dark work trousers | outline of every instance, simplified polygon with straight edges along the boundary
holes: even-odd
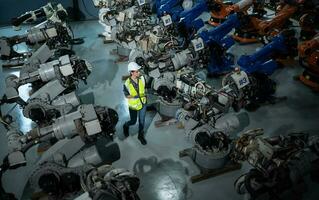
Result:
[[[124,125],[128,127],[135,124],[137,120],[137,115],[139,119],[139,133],[144,133],[145,116],[146,114],[146,107],[147,106],[143,105],[142,109],[137,111],[135,110],[129,109],[130,117],[130,121],[127,121]]]

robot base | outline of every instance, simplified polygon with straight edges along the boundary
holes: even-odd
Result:
[[[199,150],[195,147],[194,147],[192,148],[185,149],[179,152],[179,156],[180,158],[185,157],[187,156],[191,158],[194,163],[198,168],[200,171],[200,173],[191,177],[190,180],[193,184],[194,183],[213,177],[229,172],[240,169],[242,165],[239,163],[230,162],[228,156],[229,152],[228,152],[224,154],[215,155],[217,156],[208,155]]]
[[[259,41],[258,37],[260,36],[255,32],[253,31],[254,32],[246,31],[238,31],[236,30],[233,36],[232,36],[235,41],[241,44],[247,44],[260,42]]]
[[[312,89],[313,91],[318,92],[319,92],[319,78],[318,76],[314,76],[310,73],[309,73],[306,71],[304,71],[303,74],[302,73],[299,77],[299,80],[304,84]]]
[[[207,21],[208,23],[209,24],[215,27],[219,26],[220,24],[224,22],[227,18],[224,16],[219,17],[211,15],[211,18]]]
[[[177,110],[181,108],[181,103],[177,100],[172,101],[174,102],[169,103],[160,98],[157,110],[161,117],[161,119],[155,122],[155,126],[158,127],[166,126],[175,124],[178,122],[176,118],[175,117]]]
[[[158,111],[160,115],[164,118],[175,118],[175,117],[177,110],[181,108],[182,107],[181,102],[177,100],[173,100],[172,102],[168,102],[164,100],[160,97]]]

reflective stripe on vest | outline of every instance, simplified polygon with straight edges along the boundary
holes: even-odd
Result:
[[[141,110],[143,106],[146,102],[145,91],[145,82],[143,77],[142,76],[139,80],[138,78],[139,94],[140,98],[128,98],[128,104],[130,108],[130,109],[135,110]],[[127,89],[131,97],[132,95],[133,97],[138,95],[136,90],[133,85],[130,78],[128,78],[125,82],[125,86]],[[143,80],[140,80],[141,79]]]

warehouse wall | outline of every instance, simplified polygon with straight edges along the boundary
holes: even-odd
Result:
[[[73,8],[73,1],[76,1],[74,0],[39,0],[0,0],[0,25],[9,25],[11,20],[11,18],[16,17],[26,12],[27,11],[36,9],[48,3],[48,2],[52,2],[61,3],[64,7],[64,8],[68,9],[71,19],[74,15],[78,14],[81,20],[90,19],[97,19],[97,17],[98,9],[95,8],[92,1],[90,0],[78,0],[79,8],[81,12],[79,13],[73,13],[72,6]]]

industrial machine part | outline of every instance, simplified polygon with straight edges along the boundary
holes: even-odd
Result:
[[[188,73],[181,75],[177,81],[176,86],[178,90],[178,94],[183,98],[183,109],[179,109],[176,114],[176,118],[183,124],[187,138],[195,145],[191,148],[180,151],[180,157],[189,156],[199,168],[201,172],[197,175],[191,177],[191,182],[195,182],[233,170],[239,169],[242,166],[236,163],[230,162],[229,155],[232,149],[231,138],[228,136],[241,126],[247,126],[249,119],[247,113],[236,115],[226,114],[232,106],[237,110],[245,106],[246,91],[252,88],[250,80],[245,72],[235,72],[226,77],[223,83],[223,89],[216,90],[194,75]]]
[[[318,21],[319,19],[318,10],[319,12],[319,6],[317,6],[314,10],[313,12],[309,12],[304,14],[300,17],[299,24],[301,29],[300,32],[300,39],[303,40],[303,41],[312,39],[317,33],[316,28],[316,21]]]
[[[238,2],[234,5],[232,1],[227,1],[215,0],[211,2],[210,2],[212,6],[210,7],[212,8],[210,11],[211,17],[208,22],[209,24],[213,26],[217,26],[224,22],[230,14],[234,13],[235,12],[246,12],[249,7],[253,6],[253,10],[252,13],[260,18],[266,13],[266,12],[263,7],[264,1],[262,0],[256,0],[258,1],[252,0],[242,0]]]
[[[173,25],[172,29],[176,31],[173,31],[178,33],[176,34],[168,34],[164,37],[166,38],[170,38],[175,37],[175,40],[178,41],[178,45],[174,44],[180,49],[180,48],[184,49],[187,48],[189,44],[191,39],[193,39],[195,35],[200,28],[204,27],[204,23],[202,19],[198,18],[203,12],[206,12],[212,9],[211,1],[208,1],[204,0],[197,3],[191,8],[183,11],[178,14],[178,20],[174,20],[171,16]],[[164,18],[171,15],[167,14],[162,17],[162,20],[166,21]],[[164,38],[161,35],[160,38]]]
[[[318,34],[310,40],[308,41],[303,42],[298,46],[299,56],[303,58],[304,57],[309,56],[312,52],[313,51],[314,51],[319,48],[319,34]]]
[[[104,139],[101,138],[111,138],[115,131],[115,127],[118,120],[118,116],[115,110],[106,107],[94,106],[90,104],[79,106],[77,111],[68,114],[55,119],[53,123],[47,126],[35,128],[25,134],[15,129],[9,129],[7,133],[8,145],[8,154],[4,159],[1,168],[1,176],[7,169],[14,169],[25,165],[26,163],[25,153],[34,145],[54,139],[59,141],[49,149],[47,155],[43,155],[42,159],[38,163],[42,165],[50,161],[54,161],[55,163],[62,164],[66,167],[77,167],[81,165],[96,165],[101,164],[101,162],[109,160],[109,163],[119,159],[119,150],[118,146],[107,146],[103,143],[98,146],[87,145],[94,143],[97,145]],[[113,151],[106,152],[111,149]],[[1,185],[0,188],[4,191]],[[69,140],[62,140],[66,138]]]
[[[251,55],[243,55],[238,59],[237,63],[243,71],[249,74],[254,72],[263,73],[269,75],[273,73],[278,66],[277,62],[275,59],[288,57],[293,58],[297,55],[297,49],[298,41],[295,37],[295,30],[286,30],[281,33],[273,38],[272,41],[253,54]]]
[[[67,94],[64,93],[72,91],[77,85],[80,80],[85,81],[90,73],[91,67],[89,63],[76,57],[71,57],[65,55],[56,60],[30,67],[26,70],[20,70],[20,77],[13,75],[7,76],[6,81],[5,94],[1,100],[0,104],[7,103],[19,103],[23,108],[23,113],[26,117],[30,118],[36,122],[47,122],[63,114],[70,112],[75,107],[79,105],[79,101],[74,92]],[[33,83],[33,93],[30,97],[27,102],[22,100],[19,95],[18,88],[23,85],[29,83]],[[65,95],[59,97],[63,92]]]
[[[203,66],[207,67],[209,75],[218,75],[220,70],[226,71],[227,69],[230,71],[233,69],[230,67],[233,63],[233,56],[226,52],[234,43],[233,39],[229,36],[225,36],[234,28],[240,25],[240,14],[233,14],[222,24],[216,28],[208,31],[203,31],[198,34],[189,44],[188,48],[180,50],[181,49],[175,50],[174,55],[168,54],[156,54],[145,59],[142,54],[141,56],[135,55],[135,58],[129,58],[139,62],[136,60],[140,57],[144,58],[146,66],[146,70],[150,73],[154,72],[154,73],[158,74],[158,69],[160,73],[161,72],[170,70],[169,71],[175,71],[187,66],[195,69],[202,68]]]
[[[59,141],[43,154],[30,173],[27,184],[24,189],[24,192],[21,199],[42,198],[49,196],[55,199],[60,199],[68,197],[72,194],[75,198],[84,192],[88,191],[88,187],[84,187],[84,185],[99,180],[94,180],[84,179],[88,173],[97,169],[97,166],[106,165],[107,164],[109,171],[114,169],[108,165],[120,159],[120,153],[119,146],[106,138],[101,138],[92,144],[86,143],[81,140],[80,135],[69,139]],[[0,182],[0,189],[2,189],[0,196],[2,200],[15,200],[14,195],[6,193]],[[0,181],[4,172],[11,169],[9,165],[8,158],[5,158],[1,167]],[[94,185],[89,185],[91,190],[96,186],[96,191],[91,191],[94,195],[98,190],[98,186]],[[83,188],[79,187],[80,183],[80,176]],[[57,179],[58,185],[54,184]],[[90,178],[94,178],[91,175]],[[103,189],[108,189],[107,187]]]
[[[32,11],[29,11],[25,13],[18,17],[12,19],[11,22],[13,26],[17,27],[21,25],[22,23],[27,22],[33,22],[38,20],[39,19],[44,18],[53,22],[57,22],[61,23],[65,21],[68,15],[67,11],[65,10],[61,4],[48,3],[40,8]]]
[[[233,37],[237,42],[242,43],[249,43],[259,41],[255,38],[263,38],[272,37],[276,35],[286,28],[291,24],[289,20],[296,12],[303,13],[307,13],[312,12],[316,7],[315,5],[316,3],[312,1],[305,1],[303,0],[299,1],[294,0],[290,1],[282,1],[280,8],[276,14],[272,19],[268,20],[259,19],[253,15],[247,15],[246,23],[242,23],[240,27],[237,28]]]
[[[104,35],[106,35],[106,41],[115,41],[118,45],[115,53],[121,57],[119,61],[125,60],[127,59],[131,49],[137,48],[138,43],[146,32],[150,30],[155,23],[156,19],[152,14],[151,10],[151,3],[142,0],[140,1],[124,1],[124,3],[114,4],[116,6],[106,8],[100,16],[100,20],[105,26],[106,30]],[[142,32],[139,30],[145,30]]]
[[[91,69],[91,65],[86,61],[78,58],[79,57],[66,55],[58,58],[58,59],[48,62],[34,65],[30,63],[24,67],[20,71],[20,77],[13,75],[9,75],[6,79],[6,88],[5,95],[7,100],[10,101],[19,96],[18,92],[18,88],[22,85],[29,83],[32,83],[35,91],[39,88],[46,84],[50,83],[52,85],[50,82],[56,82],[60,87],[67,88],[75,87],[80,80],[85,81],[90,73]],[[53,93],[53,97],[59,88],[53,91],[55,92],[49,91],[44,92],[47,94]]]
[[[225,76],[222,81],[222,88],[217,90],[210,86],[195,75],[189,73],[180,75],[176,83],[176,87],[178,91],[178,96],[182,98],[184,105],[192,109],[196,114],[196,120],[202,119],[207,123],[210,121],[215,121],[222,115],[228,112],[231,107],[236,111],[238,111],[242,108],[247,108],[256,107],[267,102],[274,103],[276,97],[274,97],[276,83],[270,79],[266,75],[257,73],[249,75],[243,71],[237,70]]]
[[[196,38],[191,42],[194,50],[196,52],[200,55],[202,55],[206,58],[205,60],[209,76],[210,75],[220,75],[228,71],[228,72],[232,70],[231,66],[234,62],[232,54],[227,53],[227,51],[234,43],[233,39],[229,36],[226,35],[233,30],[232,29],[240,26],[242,19],[242,13],[237,13],[229,16],[226,21],[217,27],[208,31],[203,31],[198,34],[198,38]]]
[[[204,23],[202,19],[197,19],[203,12],[207,12],[210,8],[210,2],[205,0],[204,1],[200,1],[200,2],[195,4],[191,9],[187,10],[184,11],[179,14],[179,21],[177,25],[177,27],[180,33],[180,36],[183,37],[187,41],[189,41],[200,28],[204,26]],[[188,44],[187,42],[185,43]]]
[[[194,119],[193,113],[185,110],[180,110],[177,114],[178,120],[182,122],[184,126],[187,138],[195,145],[191,148],[182,150],[179,154],[180,157],[188,156],[192,158],[193,162],[200,168],[200,174],[191,177],[192,183],[240,168],[241,165],[231,162],[229,156],[232,149],[232,140],[229,134],[232,133],[241,126],[246,126],[248,121],[248,117],[247,113],[243,113],[236,116],[234,115],[226,115],[222,117],[215,123],[206,123],[200,120],[198,121]]]
[[[37,26],[30,29],[26,34],[22,35],[18,35],[11,37],[0,37],[0,51],[1,59],[8,60],[17,57],[24,57],[24,55],[15,51],[13,47],[17,44],[24,42],[29,45],[33,45],[41,43],[45,43],[51,48],[49,49],[54,49],[60,47],[64,47],[64,48],[69,46],[72,39],[70,30],[66,26],[61,23],[56,22],[47,21]]]
[[[24,66],[21,69],[20,73],[32,72],[33,71],[37,69],[39,65],[44,63],[51,59],[53,59],[57,56],[58,57],[63,56],[59,54],[61,53],[64,55],[68,54],[68,53],[60,52],[59,52],[55,49],[50,49],[50,48],[45,42],[44,44],[40,46],[37,50],[33,52],[31,56],[26,59],[23,59],[22,62],[21,62],[18,57],[17,61],[18,61],[16,65],[14,66]],[[69,53],[70,56],[72,53]],[[13,59],[9,60],[12,61]]]
[[[9,153],[6,159],[8,163],[9,168],[15,168],[26,164],[25,153],[28,149],[36,144],[49,140],[53,138],[59,140],[66,138],[72,138],[79,135],[83,141],[88,142],[96,141],[100,137],[112,137],[115,131],[115,127],[118,120],[118,116],[115,110],[106,107],[94,106],[90,104],[86,105],[80,105],[76,111],[60,117],[54,120],[50,125],[42,127],[35,128],[23,135],[20,131],[14,130],[9,130],[7,133]]]
[[[171,16],[173,22],[175,22],[179,21],[179,14],[185,10],[186,10],[190,9],[193,5],[193,1],[185,0],[157,0],[155,1],[156,7],[156,13],[158,18],[160,18],[165,15],[167,15],[167,14]]]
[[[104,41],[105,43],[114,41],[112,39],[112,29],[116,28],[120,20],[121,22],[125,16],[124,12],[123,11],[133,6],[134,5],[134,1],[130,0],[109,0],[111,1],[105,0],[93,0],[94,6],[98,8],[99,8],[99,22],[103,27],[104,25],[104,32],[100,35],[104,37]]]
[[[40,165],[34,172],[30,178],[29,181],[34,196],[39,196],[35,199],[47,198],[54,199],[64,199],[87,200],[98,199],[121,200],[139,200],[137,193],[136,193],[140,183],[139,178],[135,175],[127,170],[120,168],[115,168],[110,165],[103,165],[98,167],[94,167],[89,165],[85,165],[73,168],[67,168],[51,162]]]
[[[100,138],[91,144],[84,143],[79,136],[70,139],[59,141],[43,154],[30,174],[27,187],[24,190],[24,198],[36,197],[36,199],[48,197],[54,199],[83,199],[87,200],[94,199],[134,199],[139,185],[139,180],[135,175],[123,169],[115,169],[109,165],[121,158],[120,153],[119,146],[115,143],[106,138]]]
[[[146,62],[153,62],[157,66],[161,65],[161,69],[165,69],[170,66],[175,66],[170,69],[179,69],[185,66],[200,68],[202,66],[207,66],[208,75],[213,76],[225,74],[233,70],[234,57],[226,51],[235,43],[232,37],[227,35],[232,29],[238,27],[245,22],[247,16],[241,13],[229,15],[226,21],[214,29],[200,32],[197,37],[192,40],[188,48],[189,49],[175,51],[174,58],[162,54],[161,56],[153,55],[153,58],[149,58]],[[267,45],[258,52],[250,56],[242,56],[238,63],[248,73],[254,72],[258,67],[266,71],[269,75],[277,66],[275,61],[271,60],[271,56],[279,52],[281,56],[287,56],[294,57],[296,53],[297,40],[294,37],[294,31],[284,31],[281,35],[274,38],[272,42]],[[263,70],[258,73],[265,73]],[[157,68],[147,67],[153,69]]]
[[[77,96],[74,92],[72,92],[67,94],[63,95],[57,97],[52,100],[34,97],[30,98],[26,103],[23,108],[23,115],[28,118],[29,118],[36,123],[44,125],[57,118],[63,115],[68,113],[78,106],[80,105],[80,101]]]
[[[199,29],[204,26],[204,22],[200,19],[195,19],[198,17],[205,11],[209,10],[209,4],[205,1],[200,1],[191,8],[186,10],[181,9],[180,12],[175,12],[171,15],[165,11],[159,11],[164,15],[161,15],[160,19],[150,19],[150,13],[147,12],[139,7],[127,9],[123,15],[125,14],[126,22],[122,22],[118,24],[118,28],[113,30],[117,33],[113,33],[115,40],[122,46],[129,49],[134,49],[148,55],[146,57],[163,53],[167,53],[167,50],[173,47],[179,48],[183,48],[187,47],[191,39],[197,31]],[[177,2],[175,1],[166,1],[162,2],[167,4],[160,5],[160,9],[175,9],[165,5],[170,5],[170,2]],[[139,13],[139,15],[130,19],[130,16],[138,15],[136,14]],[[142,32],[138,30],[145,30]],[[134,10],[138,9],[137,12]]]
[[[277,136],[264,138],[260,136],[264,133],[262,129],[257,129],[244,132],[236,141],[234,150],[231,154],[232,159],[236,161],[247,161],[253,168],[247,173],[239,177],[235,183],[235,189],[240,194],[249,194],[250,199],[262,199],[287,198],[302,199],[302,194],[301,187],[304,183],[303,180],[308,176],[310,176],[312,180],[318,182],[319,159],[318,154],[318,137],[309,137],[309,135],[304,133],[292,133],[286,136]]]
[[[303,83],[311,88],[315,91],[319,91],[319,34],[318,34],[311,40],[306,41],[302,43],[298,46],[299,54],[299,59],[301,66],[305,68],[304,69],[303,73],[299,76],[299,80]]]

